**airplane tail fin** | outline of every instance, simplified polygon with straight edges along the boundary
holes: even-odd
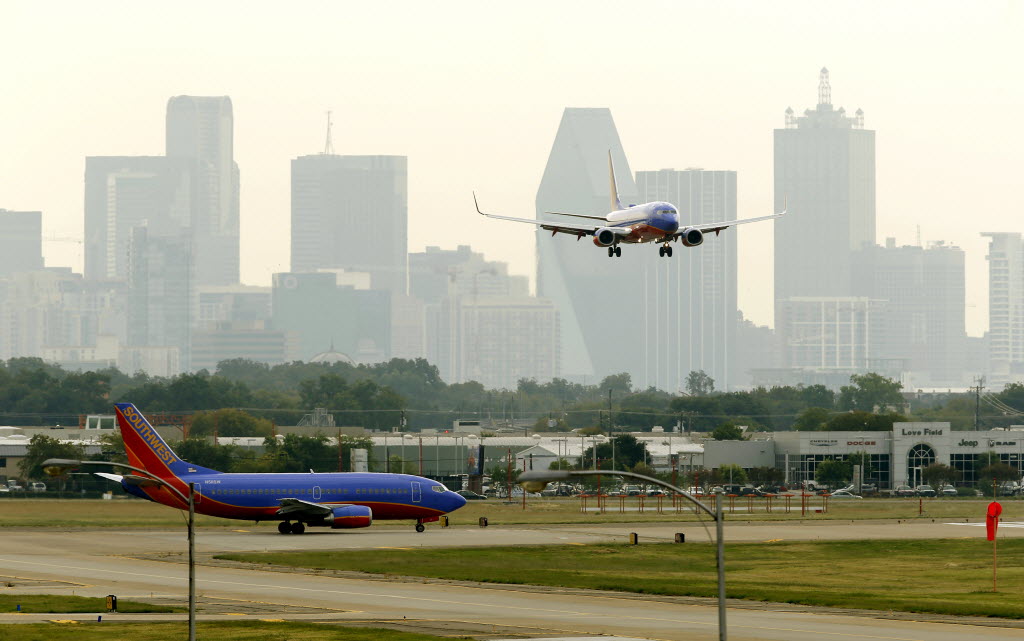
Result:
[[[610,205],[613,211],[619,211],[623,208],[619,199],[615,174],[611,151],[609,149],[608,153],[610,192]]]
[[[181,477],[197,473],[216,473],[216,471],[191,464],[179,458],[136,407],[131,403],[115,403],[118,425],[123,439],[127,456],[130,464],[163,479]]]

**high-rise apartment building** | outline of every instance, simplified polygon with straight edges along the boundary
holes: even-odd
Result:
[[[1011,232],[991,232],[982,234],[990,239],[988,255],[989,267],[989,368],[990,384],[996,387],[1021,380],[1024,376],[1024,243],[1021,233]]]
[[[579,242],[565,236],[553,236],[547,231],[537,230],[537,295],[552,300],[558,311],[562,352],[561,369],[565,376],[574,380],[595,380],[612,373],[629,372],[635,376],[644,370],[645,352],[635,348],[635,328],[642,326],[646,307],[639,274],[657,264],[657,250],[652,246],[624,246],[621,258],[609,259],[605,251],[594,246],[589,239]],[[537,218],[543,220],[565,220],[546,212],[560,211],[603,216],[609,212],[610,195],[608,169],[609,152],[616,170],[618,193],[623,204],[637,203],[637,190],[610,111],[606,108],[565,108],[536,197]],[[620,339],[627,333],[630,337],[629,346],[624,348]]]
[[[832,106],[828,70],[822,69],[819,82],[817,107],[797,117],[790,108],[786,112],[785,128],[774,131],[774,189],[776,212],[787,206],[790,215],[774,221],[776,326],[780,325],[779,315],[785,308],[784,301],[791,297],[845,297],[851,294],[851,252],[875,243],[875,132],[864,128],[862,111],[858,109],[854,116],[847,116],[843,108],[836,109]]]
[[[239,204],[240,183],[239,170],[233,158],[233,114],[231,98],[227,97],[174,96],[168,100],[166,119],[166,154],[167,158],[190,159],[196,163],[196,200],[191,223],[192,227],[196,282],[200,285],[232,285],[239,282]]]
[[[0,209],[0,279],[18,272],[39,270],[43,268],[41,212],[36,211],[28,212]]]
[[[341,269],[370,273],[372,289],[383,289],[397,295],[405,295],[407,282],[407,225],[408,209],[407,158],[403,156],[359,156],[320,154],[299,157],[292,160],[291,207],[292,211],[291,250],[292,272],[311,272],[323,269]]]
[[[151,235],[177,236],[190,230],[198,198],[196,164],[191,158],[148,157],[87,157],[85,175],[85,232],[84,239],[85,277],[90,280],[124,280],[128,278],[128,249],[134,227],[147,226]]]
[[[718,390],[728,390],[737,380],[735,346],[738,316],[737,299],[737,236],[735,228],[724,233],[708,236],[702,246],[688,249],[678,244],[674,257],[647,265],[643,273],[644,310],[642,344],[638,335],[634,348],[642,346],[644,358],[642,379],[634,376],[634,382],[645,387],[651,385],[674,392],[691,371],[703,371],[714,379]],[[737,219],[737,177],[735,171],[675,170],[665,169],[658,171],[637,171],[636,182],[640,202],[666,201],[677,205],[681,226]]]

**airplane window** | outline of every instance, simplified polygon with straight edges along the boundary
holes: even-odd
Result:
[[[441,485],[436,485],[431,487],[432,490],[439,493],[442,493],[446,491],[445,487]]]

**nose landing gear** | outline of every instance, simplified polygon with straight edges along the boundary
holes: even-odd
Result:
[[[666,243],[659,248],[659,256],[663,257],[667,256],[671,258],[673,250],[671,246]]]
[[[621,257],[621,247],[617,246],[612,247],[608,247],[608,257]]]

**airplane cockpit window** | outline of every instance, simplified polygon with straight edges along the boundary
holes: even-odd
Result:
[[[442,485],[436,485],[431,487],[431,490],[436,492],[441,493],[448,491],[446,487]]]

